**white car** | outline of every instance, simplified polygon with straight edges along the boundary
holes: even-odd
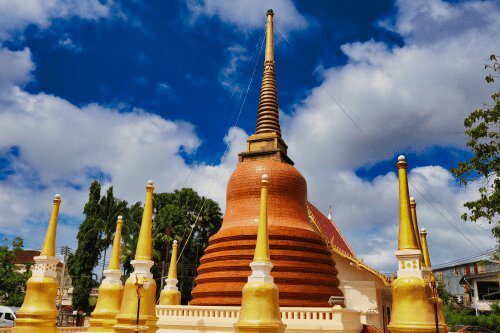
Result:
[[[0,327],[12,327],[15,325],[15,321],[16,317],[13,310],[11,308],[4,306],[0,306]]]

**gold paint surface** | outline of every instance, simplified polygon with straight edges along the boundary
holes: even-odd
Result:
[[[48,227],[44,241],[41,253],[39,254],[42,256],[55,256],[56,235],[56,231],[58,216],[59,209],[61,201],[60,197],[55,197],[53,201],[53,207]]]
[[[431,267],[431,263],[429,254],[428,249],[427,238],[426,240],[427,232],[424,230],[420,232],[422,248],[423,255],[424,259],[424,263],[425,267]]]
[[[153,196],[154,187],[151,183],[146,186],[146,197],[144,206],[144,210],[136,251],[135,260],[152,260],[152,218]]]
[[[273,283],[249,283],[244,285],[242,304],[239,321],[235,324],[236,332],[251,332],[255,333],[260,332],[284,332],[285,327],[281,320],[279,305],[279,294],[278,287]]]
[[[406,162],[404,160],[397,163],[399,179],[399,199],[400,203],[399,216],[399,229],[398,246],[398,250],[409,249],[418,249],[418,244],[416,240],[413,225],[411,218],[409,195],[408,183],[406,170],[407,166]]]
[[[130,276],[125,283],[123,298],[119,313],[116,317],[117,323],[114,327],[115,332],[120,333],[130,333],[135,332],[136,326],[136,319],[138,300],[138,292],[135,277]],[[149,288],[142,287],[139,291],[141,299],[139,314],[139,326],[147,326],[147,329],[143,332],[152,333],[157,331],[158,327],[156,323],[158,319],[155,309],[156,303],[156,284],[154,279],[150,278],[144,278],[143,284],[149,282]]]
[[[160,294],[159,305],[180,305],[181,303],[181,296],[180,291],[166,290],[162,290]]]
[[[260,214],[258,230],[255,252],[253,261],[268,262],[270,261],[269,244],[268,234],[267,211],[267,197],[268,191],[267,187],[268,183],[268,180],[263,178],[261,181],[261,191],[260,210]]]
[[[419,229],[416,210],[416,202],[414,201],[410,201],[411,217],[413,228],[413,229],[415,236],[416,241],[417,239],[417,244],[419,249],[422,250],[422,248],[419,233]]]
[[[16,325],[13,332],[18,333],[31,333],[35,332],[46,333],[55,333],[56,329],[57,313],[56,302],[58,283],[56,279],[51,277],[31,277],[27,283],[27,289],[24,302],[21,308],[16,314]]]
[[[90,325],[89,332],[114,332],[113,326],[117,324],[116,315],[119,313],[123,296],[124,287],[120,284],[100,284],[97,303],[95,309],[92,313],[92,319],[90,319]]]

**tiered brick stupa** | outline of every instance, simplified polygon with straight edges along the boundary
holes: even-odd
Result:
[[[267,14],[266,48],[263,77],[260,95],[256,133],[249,137],[247,151],[239,154],[239,162],[228,183],[224,220],[221,229],[210,240],[198,270],[197,284],[192,293],[191,305],[206,305],[237,306],[241,305],[242,289],[251,272],[249,266],[254,254],[259,216],[261,184],[261,176],[266,173],[269,177],[268,222],[271,259],[274,265],[273,276],[279,288],[280,307],[329,307],[328,299],[332,296],[342,296],[332,255],[321,236],[309,222],[307,207],[307,185],[303,176],[297,171],[287,153],[287,146],[281,136],[275,75],[273,35],[273,13],[270,9]]]

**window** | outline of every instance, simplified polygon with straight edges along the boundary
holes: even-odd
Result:
[[[5,319],[8,320],[14,320],[14,315],[13,317],[12,313],[5,313]]]
[[[458,267],[454,267],[454,275],[457,276],[458,276],[459,272],[459,271]]]
[[[466,265],[465,268],[465,273],[466,275],[470,275],[470,265]]]
[[[478,272],[478,267],[477,263],[474,263],[474,274],[477,274]]]
[[[477,281],[477,288],[478,296],[480,300],[500,300],[500,292],[499,283],[496,281]]]

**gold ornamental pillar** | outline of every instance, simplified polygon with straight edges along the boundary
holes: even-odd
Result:
[[[270,259],[267,217],[267,186],[268,184],[267,175],[263,174],[261,182],[261,192],[260,215],[254,259],[250,265],[252,272],[247,281],[243,289],[243,293],[241,309],[239,319],[235,325],[235,331],[239,333],[279,333],[284,332],[285,326],[282,322],[279,304],[279,291],[270,273],[273,266]]]
[[[181,295],[178,289],[177,285],[178,281],[177,276],[177,257],[178,245],[176,240],[174,240],[173,245],[171,259],[168,274],[168,276],[166,280],[166,284],[160,295],[159,305],[181,305]]]
[[[399,196],[400,205],[399,214],[399,226],[398,249],[396,256],[398,264],[397,278],[391,283],[393,301],[392,304],[392,313],[391,320],[388,326],[390,333],[436,333],[434,314],[434,309],[430,299],[432,296],[429,291],[428,283],[424,280],[424,274],[422,270],[422,253],[419,247],[411,214],[407,175],[407,164],[404,156],[398,156]]]
[[[53,201],[53,206],[52,213],[40,256],[34,257],[35,264],[33,269],[31,278],[27,282],[27,286],[25,298],[22,306],[16,314],[16,325],[13,332],[18,333],[56,333],[57,310],[56,305],[56,300],[58,285],[56,268],[59,261],[55,256],[56,234],[59,207],[61,202],[60,194],[56,194]]]
[[[433,304],[433,307],[436,303],[438,321],[441,332],[447,332],[448,328],[445,321],[443,301],[439,296],[437,288],[438,288],[438,284],[433,273],[428,249],[427,236],[427,232],[425,228],[422,228],[420,232],[422,249],[423,253],[424,263],[424,268],[428,274],[426,279],[428,283],[430,291],[429,291],[432,295],[430,300]]]
[[[122,216],[118,216],[111,257],[108,269],[104,273],[105,277],[99,288],[97,304],[91,315],[90,326],[89,332],[114,332],[113,326],[117,323],[116,316],[119,313],[122,301],[123,293],[124,288],[121,281],[120,260],[120,245],[123,221],[122,220]]]
[[[119,314],[116,317],[117,323],[114,327],[115,332],[120,333],[144,332],[151,333],[156,332],[158,328],[156,324],[158,318],[155,311],[156,299],[156,284],[150,269],[154,263],[152,260],[152,224],[153,194],[154,188],[153,181],[149,180],[146,189],[146,196],[141,226],[135,255],[135,259],[130,262],[134,269],[130,275],[125,284],[122,302]]]

